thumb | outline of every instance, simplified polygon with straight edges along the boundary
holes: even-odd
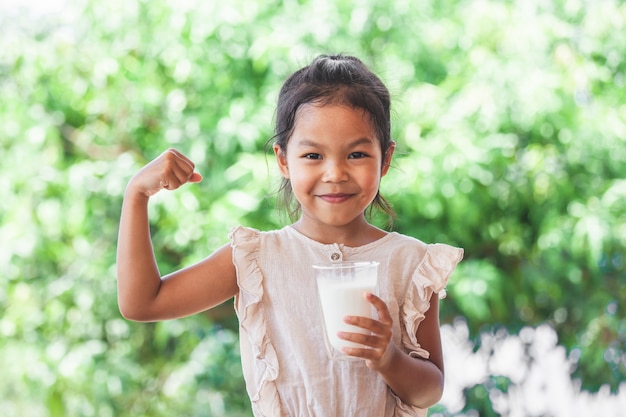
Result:
[[[196,183],[201,182],[203,178],[202,175],[196,172],[193,172],[193,173],[189,179],[188,183],[189,182],[192,183]]]

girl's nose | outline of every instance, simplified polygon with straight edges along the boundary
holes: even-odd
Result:
[[[327,161],[324,168],[324,174],[322,180],[325,182],[335,183],[348,181],[349,176],[345,164],[339,162],[331,161]]]

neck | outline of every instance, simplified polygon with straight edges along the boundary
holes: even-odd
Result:
[[[311,239],[324,244],[334,244],[332,243],[343,244],[349,247],[359,247],[377,240],[381,238],[388,233],[370,224],[364,218],[346,225],[336,226],[332,225],[314,224],[303,217],[292,225],[295,230]]]

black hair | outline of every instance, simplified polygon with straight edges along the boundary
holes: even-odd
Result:
[[[274,142],[286,155],[288,142],[293,132],[298,111],[305,104],[314,103],[319,105],[340,104],[364,111],[369,117],[381,147],[383,159],[392,144],[390,129],[390,94],[383,82],[358,58],[341,54],[336,55],[320,55],[307,66],[293,73],[284,83],[279,93],[276,114]],[[294,197],[289,179],[283,178],[279,191],[282,199],[281,204],[287,211],[291,219],[295,221],[299,215],[301,207]],[[388,201],[378,192],[368,210],[369,215],[373,206],[388,214],[390,222],[396,216]]]

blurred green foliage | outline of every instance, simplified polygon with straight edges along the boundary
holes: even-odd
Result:
[[[263,229],[278,228],[286,221],[274,208],[273,195],[279,180],[264,146],[272,134],[274,103],[282,79],[319,53],[345,52],[361,56],[388,83],[394,99],[394,135],[400,147],[394,168],[383,181],[383,191],[399,215],[394,229],[429,242],[442,241],[466,248],[466,257],[449,285],[450,298],[442,303],[442,322],[464,315],[475,338],[483,331],[503,326],[513,333],[524,326],[550,323],[578,365],[573,375],[590,391],[608,383],[614,390],[626,376],[626,78],[626,5],[616,0],[593,3],[580,0],[527,1],[465,0],[266,1],[72,1],[40,18],[8,6],[0,15],[0,134],[2,193],[0,201],[0,309],[0,406],[4,415],[59,416],[250,416],[239,364],[236,325],[229,306],[211,314],[155,324],[130,323],[121,318],[116,306],[115,243],[122,195],[129,176],[165,149],[174,146],[190,156],[205,178],[202,183],[157,196],[150,207],[154,244],[163,274],[198,260],[226,242],[229,229],[239,223]],[[468,390],[468,409],[491,410],[482,386]]]

